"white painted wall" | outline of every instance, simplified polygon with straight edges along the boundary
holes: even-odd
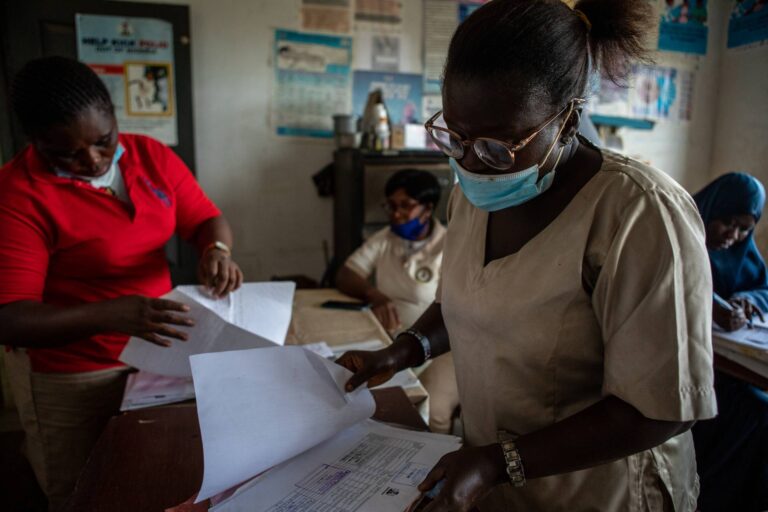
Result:
[[[269,124],[269,111],[273,80],[271,61],[274,28],[298,29],[299,0],[145,0],[156,3],[170,3],[190,5],[194,116],[197,171],[202,186],[229,219],[235,231],[235,257],[249,281],[267,279],[273,275],[304,274],[319,280],[325,267],[322,244],[326,239],[332,252],[332,203],[330,199],[318,197],[310,176],[332,160],[333,141],[277,137]],[[404,0],[403,47],[411,52],[407,59],[421,68],[420,42],[422,17],[420,0]]]
[[[332,201],[317,197],[310,176],[332,159],[333,142],[277,137],[268,122],[273,72],[269,62],[274,28],[298,28],[299,0],[144,0],[150,2],[176,3],[190,5],[197,170],[203,187],[230,219],[236,234],[235,254],[249,280],[268,279],[271,275],[299,273],[319,279],[324,267],[322,244],[324,239],[332,246]],[[710,0],[710,29],[708,54],[699,60],[660,53],[657,63],[696,68],[693,119],[687,123],[660,122],[652,132],[625,131],[623,135],[627,152],[642,156],[695,192],[715,175],[733,169],[747,169],[768,181],[768,49],[731,52],[724,50],[729,0]],[[403,0],[406,24],[403,33],[410,43],[402,45],[411,53],[407,60],[421,62],[422,0]]]
[[[746,171],[761,180],[764,185],[768,188],[768,45],[756,48],[735,49],[723,51],[720,62],[720,75],[716,98],[717,104],[714,135],[711,146],[709,173],[709,180],[730,171]],[[764,256],[768,254],[768,223],[764,214],[763,221],[757,226],[756,241]],[[726,35],[724,32],[720,42],[720,47],[725,48]]]
[[[638,156],[670,175],[691,191],[696,190],[708,182],[712,142],[717,111],[718,86],[720,79],[720,62],[724,46],[729,9],[726,0],[710,0],[708,4],[709,32],[707,54],[701,57],[687,55],[674,52],[657,52],[653,59],[657,65],[675,67],[695,72],[692,115],[689,122],[658,121],[652,131],[625,130],[621,132],[626,152],[634,156]],[[657,42],[654,35],[653,43]]]

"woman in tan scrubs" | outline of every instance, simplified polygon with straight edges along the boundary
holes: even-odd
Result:
[[[649,3],[632,0],[581,0],[573,10],[558,0],[493,0],[473,13],[454,34],[445,68],[442,112],[426,123],[431,136],[450,158],[460,183],[452,195],[440,286],[435,304],[389,348],[376,352],[348,352],[338,362],[355,372],[348,384],[349,390],[366,381],[374,386],[399,371],[452,349],[463,412],[466,447],[442,458],[419,488],[438,492],[428,511],[466,511],[475,505],[482,511],[694,511],[699,488],[689,427],[697,420],[715,416],[711,345],[711,281],[702,223],[690,195],[662,172],[624,156],[596,148],[578,135],[579,113],[593,68],[615,79],[627,59],[642,57],[642,44],[652,18]]]

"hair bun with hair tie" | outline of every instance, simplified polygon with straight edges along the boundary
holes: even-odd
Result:
[[[592,24],[587,17],[584,12],[578,9],[573,9],[573,12],[583,21],[586,26],[588,32],[592,29]]]

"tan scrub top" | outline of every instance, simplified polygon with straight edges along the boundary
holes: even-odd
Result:
[[[603,150],[604,164],[555,220],[516,253],[483,265],[488,214],[470,204],[457,186],[451,200],[439,296],[455,362],[466,440],[471,446],[497,443],[497,429],[521,436],[565,419],[611,394],[629,403],[650,419],[676,421],[712,418],[716,413],[713,380],[711,334],[711,279],[702,221],[690,196],[664,173],[615,153]],[[526,481],[525,487],[498,486],[481,506],[481,511],[659,511],[670,498],[676,511],[695,511],[698,488],[692,439],[688,431],[652,449],[591,469]]]
[[[345,265],[365,279],[375,273],[376,287],[394,302],[402,327],[410,327],[434,301],[439,279],[446,228],[435,219],[430,236],[421,241],[413,242],[406,240],[392,232],[389,227],[384,228],[374,234],[346,260]]]

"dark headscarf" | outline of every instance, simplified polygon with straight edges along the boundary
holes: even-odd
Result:
[[[736,243],[727,249],[710,250],[709,254],[713,277],[714,291],[727,300],[735,294],[746,297],[764,311],[768,311],[768,275],[764,261],[754,243],[754,231],[744,240]],[[731,173],[721,176],[693,196],[706,226],[713,220],[724,220],[731,216],[748,214],[753,216],[756,222],[760,220],[766,197],[764,187],[757,179],[745,173]]]

